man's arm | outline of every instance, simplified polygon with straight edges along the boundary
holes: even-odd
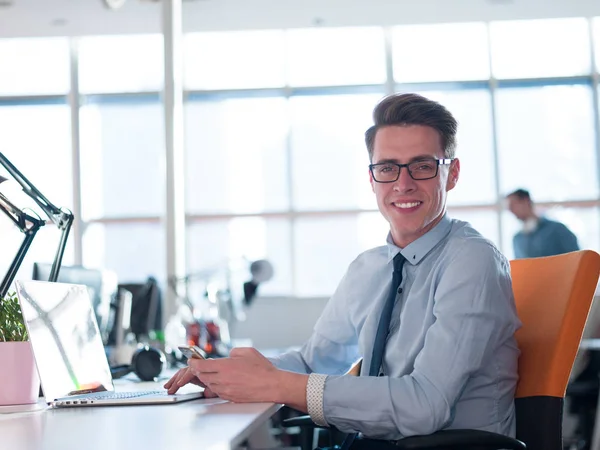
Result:
[[[418,434],[430,434],[447,426],[452,419],[452,411],[460,397],[469,378],[491,359],[496,357],[495,352],[504,341],[511,338],[519,324],[515,309],[507,261],[487,244],[479,243],[458,250],[450,265],[442,275],[435,292],[434,313],[436,320],[427,333],[424,347],[416,359],[413,372],[400,378],[372,377],[327,376],[323,400],[325,420],[345,432],[360,431],[370,438],[395,439]],[[498,360],[498,364],[510,363]]]
[[[344,374],[359,357],[357,342],[358,340],[357,330],[351,316],[350,298],[356,295],[356,283],[363,280],[363,264],[360,255],[350,266],[326,305],[309,340],[304,344],[300,350],[287,352],[277,357],[268,358],[276,367],[285,370],[299,373]],[[319,329],[328,329],[327,336],[317,331]]]
[[[358,351],[355,343],[342,343],[331,340],[314,331],[308,341],[302,346],[300,350],[293,350],[274,357],[268,358],[277,368],[288,371],[299,373],[309,374],[314,372],[324,374],[343,374],[358,357]]]
[[[558,228],[559,234],[556,239],[561,249],[561,253],[566,253],[579,250],[577,238],[573,232],[570,231],[568,227],[561,223]]]

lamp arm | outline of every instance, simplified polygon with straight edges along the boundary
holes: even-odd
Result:
[[[44,212],[49,218],[61,231],[61,236],[52,266],[50,277],[48,281],[54,282],[57,281],[69,233],[74,220],[74,216],[70,210],[56,207],[0,152],[0,165],[6,169],[14,180],[19,183],[23,190]],[[23,232],[30,233],[34,233],[29,240],[25,239],[28,243],[24,249],[25,241],[15,259],[11,268],[18,259],[19,266],[23,259],[26,253],[20,253],[27,251],[36,232],[45,222],[38,218],[34,218],[26,214],[11,203],[0,193],[0,207]],[[14,273],[6,288],[7,290],[14,277],[18,268],[18,264],[14,269]],[[27,227],[27,221],[32,223],[31,227]],[[10,270],[5,279],[10,278]],[[4,288],[4,281],[1,286]],[[3,292],[0,288],[0,294]]]
[[[66,228],[70,228],[74,218],[73,214],[67,210],[59,208],[52,204],[1,152],[0,153],[0,164],[9,172],[13,179],[19,183],[23,190],[46,214],[54,224],[62,230]]]
[[[39,227],[37,227],[27,233],[22,243],[5,276],[0,285],[0,299],[4,298],[7,293],[10,286],[15,277],[22,262],[36,234]]]
[[[49,281],[53,282],[57,281],[67,241],[70,230],[73,222],[74,217],[71,213],[70,215],[62,227],[62,231],[61,236],[59,243],[52,266]]]

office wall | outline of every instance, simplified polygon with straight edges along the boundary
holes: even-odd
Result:
[[[414,23],[425,23],[581,16],[591,16],[600,14],[600,2],[593,0],[423,0],[418,2],[406,0],[184,0],[184,31],[305,27],[317,25],[332,26],[383,25]],[[0,7],[0,37],[135,33],[159,32],[161,28],[161,3],[150,0],[128,0],[122,9],[113,12],[103,7],[102,0],[18,0],[10,7]]]
[[[300,299],[278,298],[257,298],[247,312],[247,320],[236,324],[232,331],[232,338],[251,339],[254,346],[260,349],[271,349],[278,348],[283,349],[288,347],[301,345],[310,335],[316,321],[327,302],[327,298],[308,298]]]

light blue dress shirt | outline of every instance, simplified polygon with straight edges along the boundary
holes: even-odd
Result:
[[[485,239],[467,223],[444,217],[433,229],[403,249],[395,247],[389,235],[387,245],[364,252],[353,261],[315,326],[312,336],[300,350],[289,352],[271,360],[279,368],[296,372],[328,374],[323,389],[323,411],[326,422],[345,432],[361,432],[367,437],[394,440],[413,435],[429,434],[442,429],[468,428],[491,431],[511,436],[515,435],[514,395],[517,381],[517,363],[519,352],[514,334],[520,326],[513,297],[509,263],[491,242]],[[402,293],[397,296],[382,368],[384,377],[365,377],[370,364],[371,354],[380,314],[391,282],[393,257],[400,251],[407,260],[403,268]],[[342,376],[359,357],[364,357],[362,377]]]

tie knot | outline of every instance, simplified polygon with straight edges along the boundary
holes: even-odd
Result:
[[[399,253],[394,257],[393,262],[393,272],[396,273],[400,273],[402,269],[403,265],[406,260],[404,256],[400,253]]]

